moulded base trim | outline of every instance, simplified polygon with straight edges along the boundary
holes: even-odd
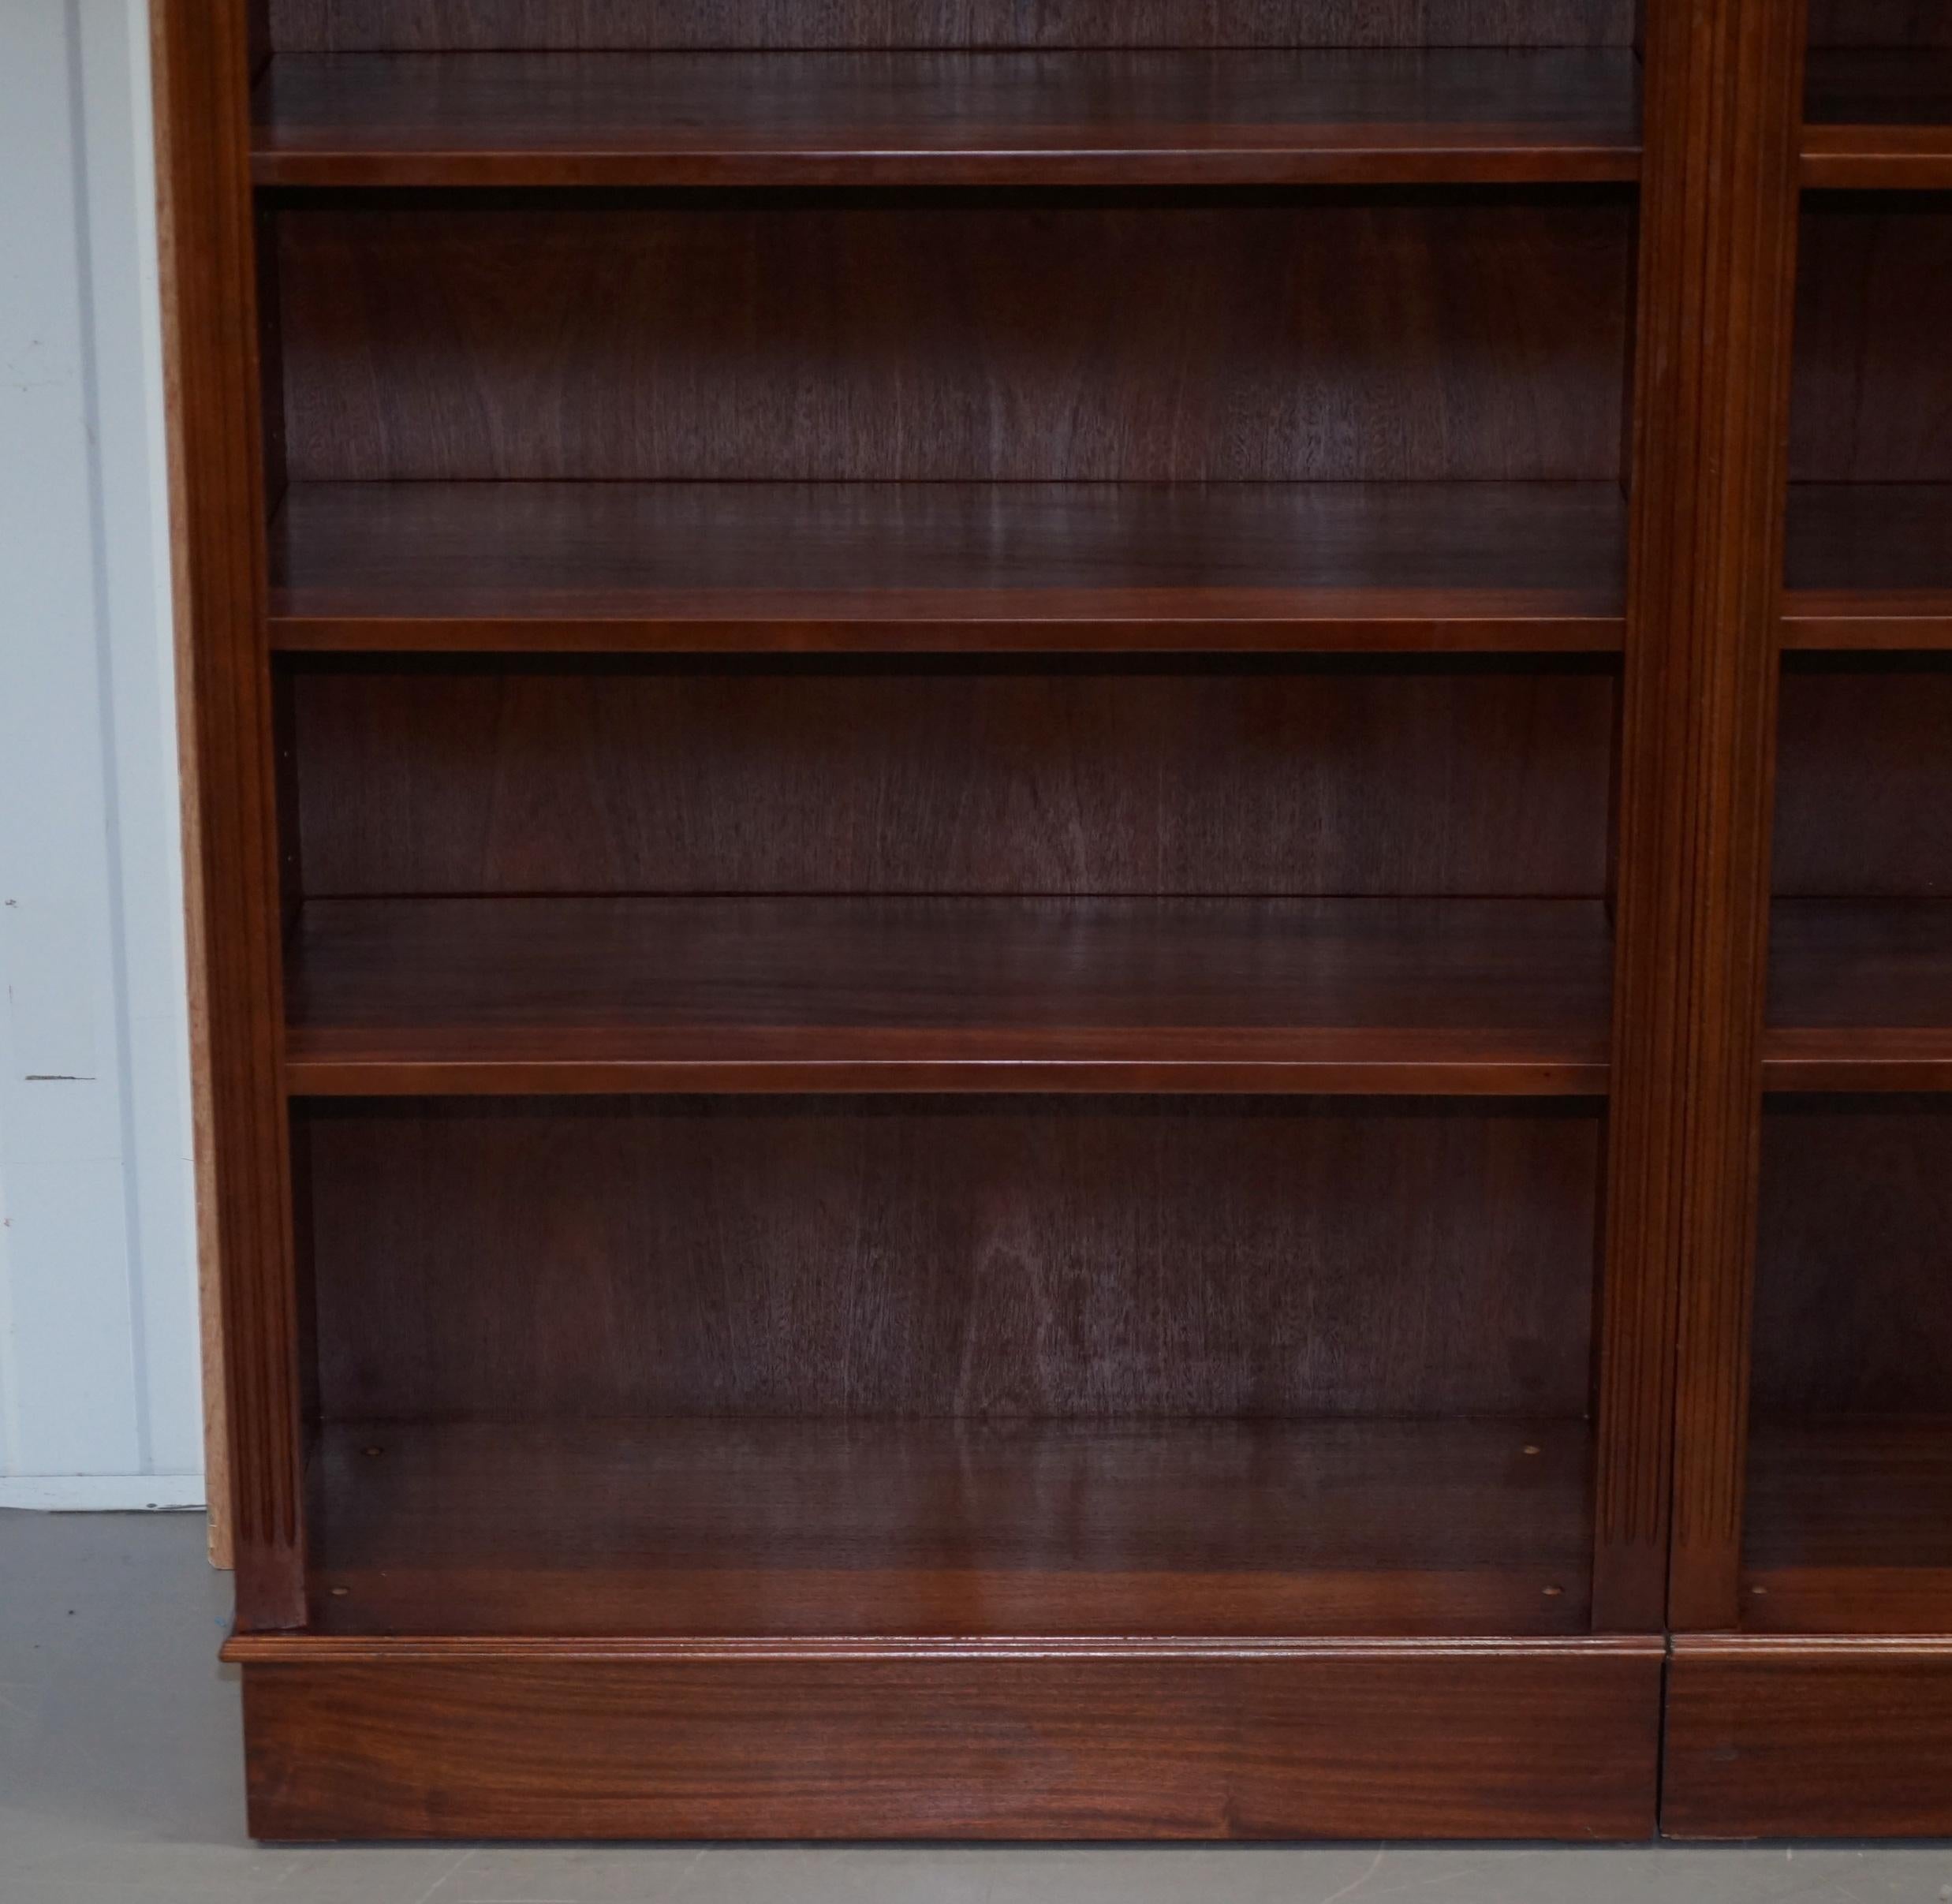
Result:
[[[1670,1669],[1662,1824],[1666,1835],[1685,1839],[1952,1836],[1952,1637],[1681,1636],[1675,1638]]]
[[[244,1669],[252,1831],[262,1839],[1238,1839],[1402,1838],[1645,1839],[1654,1831],[1663,1645],[1657,1637],[1516,1641],[816,1643],[308,1641],[304,1636],[255,1635],[232,1643]]]

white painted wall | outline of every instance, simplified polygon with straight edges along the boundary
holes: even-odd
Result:
[[[0,1506],[116,1507],[199,1504],[203,1495],[189,1099],[146,0],[0,0]]]

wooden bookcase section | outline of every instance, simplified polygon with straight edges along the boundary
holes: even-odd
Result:
[[[1952,356],[1929,316],[1952,286],[1952,7],[1820,4],[1813,7],[1803,159],[1773,871],[1774,908],[1763,1078],[1752,1301],[1715,1353],[1749,1421],[1719,1454],[1746,1469],[1743,1513],[1716,1553],[1711,1588],[1677,1636],[1670,1683],[1665,1816],[1670,1830],[1694,1836],[1939,1835],[1952,1827],[1952,1414],[1945,1275],[1952,1137],[1952,840],[1939,821],[1952,788],[1952,458],[1946,428]]]
[[[1814,12],[1767,0],[162,0],[155,9],[200,929],[208,972],[214,1225],[222,1246],[252,1830],[264,1837],[1644,1837],[1656,1827],[1669,1625],[1685,1630],[1666,1765],[1681,1829],[1741,1814],[1696,1673],[1764,1672],[1782,1636],[1928,1635],[1952,1577],[1934,1265],[1952,1082],[1952,443],[1940,313],[1952,299],[1951,33],[1931,3]]]

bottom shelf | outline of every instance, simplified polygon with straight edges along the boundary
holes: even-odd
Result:
[[[808,1421],[741,1418],[571,1424],[335,1424],[323,1436],[312,1469],[312,1622],[315,1635],[754,1638],[1578,1634],[1590,1624],[1589,1431],[1580,1421]]]
[[[1849,1421],[1758,1424],[1751,1438],[1743,1568],[1743,1626],[1752,1633],[1816,1634],[1952,1634],[1952,1422]]]

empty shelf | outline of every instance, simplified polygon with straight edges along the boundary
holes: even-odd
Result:
[[[1924,650],[1952,648],[1952,484],[1812,484],[1792,487],[1788,516],[1788,590],[1784,607],[1782,644],[1790,649]]]
[[[292,489],[273,528],[271,618],[274,642],[286,651],[411,651],[1617,650],[1623,641],[1624,506],[1613,484],[752,484],[524,483],[304,484]]]
[[[1637,65],[1629,51],[1075,51],[1072,52],[704,52],[286,55],[273,59],[256,93],[256,178],[281,186],[655,186],[1059,185],[1131,185],[1633,180],[1640,162]]]
[[[1543,1094],[1603,1092],[1607,1074],[1611,941],[1602,905],[1583,902],[722,898],[683,899],[365,899],[308,902],[294,940],[288,989],[289,1087],[304,1095],[864,1090],[1234,1091]]]
[[[1764,1047],[1765,1085],[1774,1090],[1931,1091],[1952,1088],[1952,902],[1920,900],[1778,900],[1773,909],[1768,1025]]]
[[[863,1421],[686,1418],[636,1422],[438,1426],[356,1423],[328,1428],[312,1469],[312,1622],[319,1634],[779,1637],[1187,1637],[1333,1633],[1571,1633],[1586,1630],[1589,1600],[1588,1429],[1581,1421]]]
[[[1805,185],[1832,189],[1952,189],[1952,54],[1923,49],[1820,50],[1812,53],[1801,171]]]
[[[1750,1631],[1814,1633],[1942,1633],[1952,1630],[1952,1421],[1882,1423],[1874,1421],[1833,1421],[1790,1425],[1760,1424],[1751,1435],[1744,1557],[1744,1625]]]

